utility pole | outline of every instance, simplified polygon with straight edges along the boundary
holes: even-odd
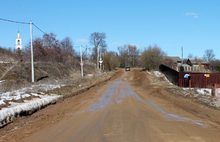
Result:
[[[30,20],[30,28],[31,42],[31,64],[32,68],[31,66],[32,70],[32,82],[34,82],[34,68],[33,55],[33,48],[32,37],[33,39],[32,32],[32,23]]]
[[[99,69],[99,46],[98,44],[97,55],[97,69]]]
[[[81,72],[83,78],[83,69],[82,56],[82,49],[80,44],[80,49],[81,61],[80,66],[81,64]]]
[[[87,44],[86,46],[86,61],[88,56],[87,53]]]
[[[104,62],[105,54],[106,50],[103,55],[103,72],[104,70]]]
[[[102,54],[102,46],[100,46],[100,69],[102,69],[102,59],[101,54],[102,56],[101,52]]]
[[[90,51],[90,47],[89,50],[89,60],[91,60]]]
[[[182,50],[182,66],[183,64],[183,46],[181,50]]]

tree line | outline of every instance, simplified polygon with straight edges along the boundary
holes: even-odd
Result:
[[[118,46],[118,51],[108,51],[107,48],[106,37],[107,39],[106,33],[94,32],[89,35],[89,42],[92,47],[92,53],[90,56],[84,55],[84,59],[94,64],[97,64],[99,60],[98,55],[103,59],[104,70],[108,71],[114,69],[118,67],[124,67],[128,66],[133,67],[140,67],[144,68],[148,70],[157,70],[160,64],[164,64],[168,66],[173,68],[175,65],[174,61],[166,57],[167,55],[159,46],[155,45],[151,45],[146,48],[142,51],[139,50],[136,45],[126,44]],[[65,64],[79,64],[80,60],[79,53],[76,52],[74,48],[74,44],[71,38],[67,37],[61,40],[57,40],[55,33],[45,33],[42,37],[38,37],[33,40],[34,60],[36,62],[57,62]],[[209,67],[212,72],[220,72],[220,60],[215,59],[215,55],[212,49],[206,50],[203,58],[211,65]],[[5,49],[11,54],[14,53],[15,57],[21,62],[31,61],[31,54],[30,43],[28,43],[22,53],[18,52],[19,53],[13,52],[12,48]],[[191,58],[194,56],[190,53],[187,58]],[[97,52],[98,48],[102,51]]]

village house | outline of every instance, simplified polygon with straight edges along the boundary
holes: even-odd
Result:
[[[208,72],[209,70],[208,66],[210,65],[202,58],[189,58],[186,62],[187,65],[190,66],[189,70],[186,71],[202,72]]]

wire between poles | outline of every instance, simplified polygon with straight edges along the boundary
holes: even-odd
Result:
[[[0,18],[0,20],[14,23],[26,24],[30,24],[31,23],[17,21],[10,20],[6,19]],[[35,27],[43,33],[46,33],[44,32],[38,27],[33,23],[32,23]]]
[[[43,33],[45,34],[45,32],[44,32],[38,27],[33,23],[32,23],[35,27]]]
[[[0,19],[0,20],[10,22],[23,24],[29,24],[31,23],[22,22],[9,20],[1,18]]]

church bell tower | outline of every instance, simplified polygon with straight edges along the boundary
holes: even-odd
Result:
[[[15,51],[16,52],[20,52],[18,51],[22,52],[22,40],[20,36],[19,32],[19,30],[16,38]]]

